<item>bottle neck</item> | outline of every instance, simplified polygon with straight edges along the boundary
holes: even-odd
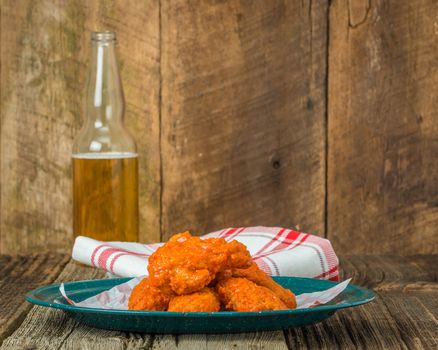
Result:
[[[117,61],[115,49],[115,37],[110,35],[111,33],[97,33],[93,37],[91,46],[92,52],[91,57],[88,86],[87,87],[86,112],[88,123],[92,123],[97,128],[108,126],[110,124],[121,123],[123,118],[124,104],[123,91]]]

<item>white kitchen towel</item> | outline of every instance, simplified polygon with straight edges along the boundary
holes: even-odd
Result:
[[[326,279],[339,282],[339,266],[338,259],[329,241],[321,237],[284,228],[274,227],[260,227],[229,228],[207,234],[201,238],[221,237],[227,241],[236,240],[246,245],[254,260],[262,270],[273,276],[290,276]],[[81,263],[103,269],[114,275],[125,277],[137,277],[147,275],[147,269],[148,259],[152,253],[164,243],[146,244],[127,242],[103,242],[79,235],[75,241],[72,253],[73,259]]]

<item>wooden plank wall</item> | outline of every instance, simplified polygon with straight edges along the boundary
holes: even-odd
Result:
[[[1,0],[1,114],[0,155],[1,189],[0,252],[30,252],[44,250],[69,250],[73,240],[72,228],[71,157],[72,141],[82,122],[83,100],[89,50],[90,30],[113,30],[117,32],[119,43],[119,57],[127,100],[125,119],[138,144],[140,161],[140,194],[141,216],[140,223],[143,240],[159,240],[159,215],[160,211],[159,190],[160,183],[159,126],[159,7],[158,1],[144,1],[128,0],[107,1]]]
[[[192,1],[164,1],[162,8],[162,153],[163,165],[162,231],[167,238],[170,233],[186,228],[201,233],[230,226],[267,225],[299,226],[324,235],[325,97],[326,51],[326,6],[305,5],[297,1],[226,1],[222,2],[198,1],[195,8]]]
[[[30,252],[44,249],[66,251],[72,244],[70,155],[72,141],[82,121],[82,104],[89,44],[89,32],[93,30],[114,30],[118,33],[121,70],[127,103],[126,123],[138,142],[140,155],[140,228],[142,241],[157,241],[175,231],[190,229],[197,234],[229,226],[254,225],[280,225],[294,227],[328,237],[340,253],[426,253],[438,252],[438,107],[436,103],[438,76],[438,4],[431,0],[411,1],[388,1],[342,0],[324,1],[272,0],[251,1],[177,0],[110,1],[60,0],[1,0],[0,252]]]
[[[330,9],[329,91],[328,154],[328,235],[339,250],[358,253],[381,252],[408,254],[438,251],[438,26],[438,3],[432,0],[408,1],[354,1],[334,0]]]

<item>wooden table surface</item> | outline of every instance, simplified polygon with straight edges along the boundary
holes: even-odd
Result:
[[[23,300],[26,291],[51,282],[99,278],[103,277],[103,272],[71,262],[68,257],[55,254],[36,254],[24,256],[0,255],[0,337],[1,349],[219,349],[330,349],[334,348],[407,349],[417,348],[438,349],[438,255],[426,255],[405,257],[389,256],[346,256],[341,258],[343,277],[353,277],[353,283],[375,290],[379,296],[374,302],[360,307],[340,311],[326,321],[310,326],[282,331],[219,335],[153,335],[101,330],[84,326],[71,319],[64,312],[31,305]]]

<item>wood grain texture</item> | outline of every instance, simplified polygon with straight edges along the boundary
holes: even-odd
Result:
[[[158,147],[159,127],[158,123],[159,79],[159,12],[158,1],[57,1],[53,0],[13,1],[6,0],[2,2],[1,19],[1,157],[0,161],[1,177],[1,215],[0,252],[29,252],[43,249],[54,250],[70,250],[72,240],[71,175],[71,149],[72,141],[82,122],[83,100],[91,30],[112,30],[117,32],[119,40],[119,57],[126,98],[126,125],[134,135],[139,147],[140,177],[140,238],[144,241],[157,241],[159,237],[159,156]]]
[[[229,226],[267,225],[297,227],[324,235],[325,100],[326,56],[326,2],[272,1],[186,1],[163,1],[161,10],[162,24],[162,157],[163,177],[162,200],[162,232],[165,239],[174,232],[189,229],[199,234]]]
[[[8,338],[3,343],[1,349],[21,349],[25,348],[38,349],[121,349],[148,348],[152,341],[152,337],[147,335],[143,337],[133,334],[127,334],[123,332],[109,331],[96,329],[81,325],[76,321],[68,317],[66,313],[57,310],[34,306],[19,328]],[[71,261],[58,277],[57,282],[103,278],[105,273],[101,270],[80,265]]]
[[[403,291],[424,290],[437,285],[438,281],[437,273],[438,259],[438,255],[421,255],[404,257],[400,256],[387,256],[368,255],[342,256],[340,260],[342,271],[342,279],[352,278],[354,283],[378,291],[391,291],[398,292]]]
[[[291,329],[285,332],[289,349],[330,349],[334,348],[349,349],[355,348],[368,349],[435,349],[438,345],[438,281],[435,274],[437,263],[438,255],[412,256],[408,257],[363,255],[364,256],[341,256],[340,260],[343,278],[353,278],[352,283],[374,289],[377,294],[376,300],[369,304],[349,310],[343,310],[336,313],[329,321],[310,326],[297,329]]]
[[[247,349],[285,350],[288,349],[283,333],[280,331],[274,331],[270,332],[264,332],[233,334],[219,334],[215,335],[211,334],[183,335],[159,335],[155,336],[152,348],[154,350],[190,350],[194,349],[205,350],[224,350]]]
[[[27,313],[31,309],[31,305],[24,300],[24,295],[30,290],[52,282],[59,274],[67,263],[68,259],[65,255],[53,254],[34,254],[26,256],[12,256],[0,255],[0,345],[4,338],[11,334],[14,329],[18,327]]]
[[[429,309],[429,300],[436,300],[438,297],[438,287],[435,283],[435,292],[427,294],[409,293],[382,293],[379,295],[382,299],[386,307],[394,319],[396,319],[398,328],[400,331],[401,339],[406,345],[408,349],[438,349],[438,320]]]
[[[432,0],[410,1],[354,1],[334,0],[330,8],[329,82],[328,163],[328,236],[338,251],[360,253],[394,253],[398,254],[429,253],[438,252],[438,114],[435,97],[438,93],[438,29],[437,18],[438,4]]]
[[[402,340],[398,326],[397,320],[392,316],[380,298],[363,307],[359,307],[354,310],[350,310],[340,311],[330,318],[330,322],[324,322],[314,325],[285,331],[285,335],[290,349],[401,349],[408,349],[406,345]],[[400,316],[404,316],[403,312]]]

